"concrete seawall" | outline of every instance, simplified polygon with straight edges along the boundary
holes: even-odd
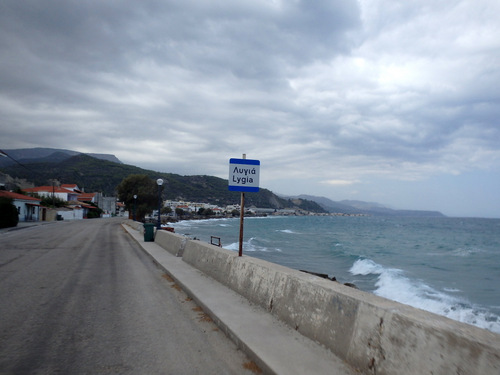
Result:
[[[182,260],[258,305],[305,336],[321,344],[362,373],[369,374],[500,374],[500,335],[401,304],[330,281],[248,256],[238,257],[236,253],[200,241],[188,240],[183,236],[165,231],[157,231],[155,242],[173,255],[182,256]],[[128,222],[137,229],[143,229],[140,223]]]

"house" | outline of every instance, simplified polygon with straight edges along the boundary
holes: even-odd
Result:
[[[82,192],[83,194],[83,190],[79,188],[76,184],[61,184],[61,186],[60,187],[65,189],[73,191],[81,194]]]
[[[97,203],[97,193],[82,193],[77,196],[77,200],[81,202],[84,202]]]
[[[131,216],[126,213],[126,206],[124,203],[120,202],[116,202],[116,215],[122,217],[129,216]]]
[[[114,216],[116,213],[116,197],[103,197],[103,194],[99,192],[91,193],[85,193],[77,184],[62,184],[59,186],[45,186],[23,189],[25,193],[33,195],[36,194],[41,197],[54,197],[67,202],[65,209],[57,211],[57,215],[59,219],[68,220],[80,219],[90,217],[95,217],[95,214],[89,216],[92,210],[96,210],[96,206],[102,210],[106,216]]]
[[[117,210],[116,203],[117,205],[116,198],[117,197],[102,197],[102,195],[98,205],[100,209],[102,209],[105,215],[114,216],[116,215]]]
[[[22,190],[29,194],[37,194],[42,197],[56,197],[65,201],[70,201],[77,200],[78,195],[82,192],[78,190],[73,190],[66,188],[62,187],[50,186],[39,186],[41,187],[27,188]]]
[[[212,210],[215,216],[223,216],[223,210],[221,208],[217,207],[213,208]]]
[[[18,212],[19,221],[25,222],[28,221],[40,221],[40,199],[21,194],[16,193],[2,190],[0,190],[0,197],[12,199],[13,203],[16,207]]]

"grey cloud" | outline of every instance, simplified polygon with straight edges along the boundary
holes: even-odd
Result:
[[[16,143],[8,148],[37,146],[73,148],[93,152],[111,152],[128,162],[179,173],[209,173],[224,176],[226,159],[244,152],[273,162],[270,180],[299,176],[317,181],[336,180],[360,181],[376,173],[395,177],[420,178],[437,173],[495,167],[500,163],[499,88],[500,72],[495,12],[500,7],[493,1],[441,0],[428,5],[424,2],[362,1],[264,1],[194,0],[98,1],[54,0],[49,2],[6,0],[0,2],[0,104],[2,139]],[[155,157],[144,151],[155,149]]]
[[[249,3],[217,2],[214,8],[212,2],[192,2],[188,8],[175,2],[143,1],[125,5],[121,2],[81,1],[55,1],[50,3],[6,1],[2,6],[2,36],[0,42],[9,59],[1,65],[3,86],[12,95],[43,96],[43,101],[85,102],[91,99],[85,94],[94,85],[107,85],[102,79],[102,74],[141,79],[155,79],[155,77],[136,77],[135,67],[138,62],[152,62],[162,67],[177,66],[203,79],[209,76],[225,79],[229,74],[237,78],[240,87],[258,85],[262,90],[286,85],[285,77],[291,66],[301,65],[318,58],[327,58],[347,50],[350,44],[345,34],[360,24],[356,2],[316,2],[312,5],[305,2],[284,3],[277,7],[252,7]]]

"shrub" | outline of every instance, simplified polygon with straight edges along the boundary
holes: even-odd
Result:
[[[17,226],[19,219],[17,210],[16,206],[12,203],[12,199],[4,198],[0,198],[0,228],[14,227]]]
[[[88,210],[87,217],[88,219],[95,218],[99,218],[103,212],[103,210],[99,208],[98,207],[96,204],[92,203],[89,204],[95,207],[95,209]]]

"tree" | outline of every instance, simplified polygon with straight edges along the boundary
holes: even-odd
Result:
[[[11,199],[2,197],[0,200],[0,228],[14,227],[17,226],[19,219],[17,210],[16,206],[12,202],[14,201]]]
[[[102,213],[103,213],[103,210],[98,207],[95,203],[90,203],[88,204],[95,207],[94,209],[90,209],[87,214],[87,219],[96,218],[100,218]]]
[[[161,212],[162,215],[165,215],[163,214],[167,215],[171,213],[172,212],[172,208],[170,207],[162,207]]]
[[[158,207],[158,188],[156,182],[146,175],[130,175],[123,179],[116,189],[119,200],[124,202],[130,213],[133,210],[135,205],[137,220],[142,220],[147,213]],[[137,195],[137,199],[134,199],[134,195]]]
[[[41,205],[47,207],[65,207],[67,203],[68,202],[58,197],[47,196],[43,196],[39,199],[41,199]]]

